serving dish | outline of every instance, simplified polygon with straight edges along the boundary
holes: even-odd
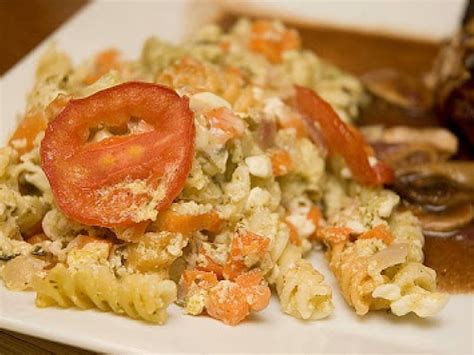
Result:
[[[8,292],[2,288],[0,295],[1,308],[0,325],[5,328],[98,351],[115,352],[147,351],[152,352],[327,352],[446,352],[469,353],[472,349],[472,319],[473,305],[471,296],[453,296],[444,311],[436,319],[422,320],[410,316],[403,319],[377,312],[362,319],[355,316],[337,293],[334,297],[336,311],[329,319],[319,322],[306,323],[295,320],[280,313],[276,302],[272,302],[268,311],[235,328],[225,327],[213,320],[202,317],[179,317],[180,309],[174,306],[170,309],[170,319],[165,327],[153,326],[99,312],[83,312],[75,310],[38,309],[34,307],[33,294]],[[168,40],[177,41],[194,28],[218,15],[212,7],[196,6],[187,2],[165,2],[160,4],[144,3],[137,5],[129,3],[94,3],[88,7],[52,37],[77,61],[105,47],[114,46],[121,49],[127,57],[137,55],[140,45],[147,36],[154,33]],[[0,130],[2,142],[7,138],[16,123],[10,119],[23,110],[23,98],[32,83],[35,62],[46,45],[44,43],[2,79],[2,118]],[[320,253],[310,260],[326,275],[330,284],[337,287]]]

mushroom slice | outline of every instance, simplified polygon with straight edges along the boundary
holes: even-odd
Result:
[[[438,175],[423,175],[412,173],[399,176],[398,175],[392,188],[402,197],[409,202],[417,204],[427,210],[436,211],[444,210],[460,203],[470,202],[474,201],[474,190],[465,187],[446,177]]]
[[[383,129],[380,139],[383,143],[396,144],[409,143],[416,142],[416,144],[426,144],[430,145],[439,152],[450,156],[456,153],[458,149],[458,140],[456,136],[448,130],[440,127],[432,127],[418,128],[403,126],[396,126],[394,127]]]
[[[439,152],[430,145],[422,143],[413,143],[409,144],[401,143],[390,143],[376,142],[371,145],[373,148],[377,157],[388,164],[393,168],[397,170],[409,166],[421,164],[432,163],[444,160],[444,156],[439,154]]]
[[[440,162],[407,167],[403,169],[400,169],[396,172],[398,176],[401,176],[409,174],[416,174],[423,177],[430,176],[439,176],[453,181],[465,187],[465,188],[474,189],[474,161],[448,161],[444,162]]]
[[[471,203],[463,203],[440,213],[424,212],[415,212],[421,223],[424,231],[429,234],[433,232],[448,232],[456,230],[468,225],[474,219],[474,209]]]
[[[422,82],[392,69],[379,69],[367,73],[362,76],[362,80],[372,94],[392,104],[411,110],[425,110],[431,106],[431,96]]]

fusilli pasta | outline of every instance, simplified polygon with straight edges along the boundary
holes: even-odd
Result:
[[[36,305],[40,307],[47,307],[55,305],[65,308],[75,306],[82,309],[97,308],[103,311],[111,311],[117,314],[124,314],[135,319],[142,319],[149,322],[161,324],[165,322],[167,317],[166,309],[176,298],[176,284],[169,280],[164,280],[159,276],[151,274],[127,274],[119,279],[106,265],[94,265],[76,270],[69,269],[64,264],[59,264],[49,271],[45,278],[38,278],[32,282],[37,295]]]
[[[324,281],[324,276],[314,269],[310,262],[302,258],[301,250],[295,246],[288,244],[282,255],[278,261],[279,274],[276,280],[276,287],[279,297],[281,306],[284,312],[300,319],[309,319],[314,320],[327,317],[331,313],[333,309],[331,288]]]
[[[337,193],[329,191],[328,206],[334,214],[329,220],[335,228],[333,237],[323,238],[329,246],[328,254],[330,266],[338,281],[343,295],[348,304],[354,307],[357,314],[363,315],[372,309],[390,309],[395,315],[402,315],[413,312],[422,317],[432,316],[443,308],[447,300],[447,296],[436,291],[436,273],[422,264],[423,258],[422,250],[423,242],[422,230],[417,219],[409,212],[401,213],[393,211],[399,199],[391,192],[384,190],[373,190],[352,185],[348,189],[349,193],[345,194],[336,186]],[[377,226],[387,226],[394,239],[390,244],[386,240],[373,237],[366,239],[357,239],[357,235]],[[351,241],[344,237],[344,233],[356,234],[355,240]],[[358,224],[352,222],[357,220]]]

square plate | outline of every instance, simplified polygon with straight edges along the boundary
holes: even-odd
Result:
[[[373,312],[363,318],[358,317],[345,303],[321,253],[314,252],[311,260],[333,286],[335,311],[328,319],[314,322],[302,322],[281,313],[277,300],[273,299],[268,309],[236,327],[229,327],[207,317],[183,316],[180,308],[172,304],[168,322],[163,326],[156,326],[107,313],[53,308],[39,309],[34,306],[34,294],[30,292],[10,292],[0,285],[0,328],[16,331],[101,352],[160,352],[164,353],[177,352],[241,352],[285,353],[308,352],[436,353],[473,353],[473,297],[466,295],[452,296],[449,303],[439,316],[432,319],[420,319],[412,315],[400,318],[384,312]],[[0,89],[1,100],[0,141],[4,143],[16,124],[16,118],[25,108],[25,95],[33,83],[35,65],[39,56],[49,42],[54,39],[77,62],[104,48],[117,47],[129,58],[138,56],[144,39],[153,34],[171,41],[178,41],[201,25],[217,15],[216,6],[212,2],[161,1],[157,2],[102,2],[89,5],[25,58],[2,78]],[[348,1],[311,2],[312,11],[318,10],[317,2],[323,5],[328,21],[346,8]],[[367,8],[374,1],[363,1]],[[300,9],[309,3],[299,2]],[[364,25],[361,19],[354,25]]]

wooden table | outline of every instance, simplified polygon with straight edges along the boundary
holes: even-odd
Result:
[[[94,353],[88,351],[66,345],[61,344],[13,332],[0,330],[0,354],[22,355],[31,354],[39,355],[54,354],[83,355],[92,354]]]
[[[0,0],[0,28],[1,32],[0,63],[0,75],[2,75],[38,44],[88,2],[88,0]],[[0,330],[0,354],[16,354],[20,355],[31,354],[69,354],[73,355],[80,354],[92,354],[91,352],[73,347],[44,340],[13,332]]]

